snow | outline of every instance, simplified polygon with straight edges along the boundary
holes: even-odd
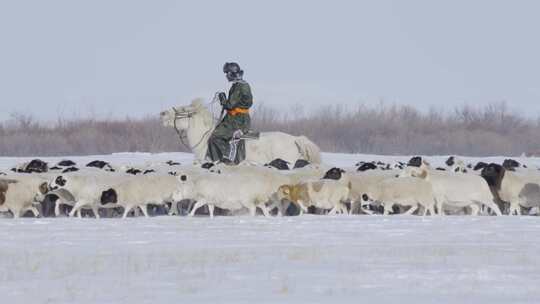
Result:
[[[167,217],[115,219],[84,219],[68,218],[46,219],[0,219],[0,292],[3,303],[323,303],[540,303],[540,218],[535,216],[515,217],[482,217],[462,216],[432,217],[406,216],[324,216],[306,215],[299,217],[279,217],[271,218],[243,216],[207,218]],[[41,158],[46,161],[70,159],[80,163],[97,159],[107,160],[116,165],[132,165],[173,160],[188,163],[192,161],[192,155],[183,153],[146,154],[140,153],[124,153],[104,156]],[[360,160],[407,160],[409,157],[391,157],[364,155],[324,154],[325,164],[348,167]],[[0,171],[31,158],[0,158]],[[527,164],[539,166],[539,159],[517,159]],[[446,156],[428,158],[437,165],[443,163]],[[504,156],[491,159],[501,162]]]
[[[0,237],[3,241],[0,251],[0,291],[4,303],[131,303],[341,303],[539,303],[540,261],[537,256],[540,251],[540,222],[537,217],[479,217],[351,216],[313,216],[270,218],[242,217],[191,218],[179,217],[134,218],[122,221],[118,219],[0,219]]]
[[[158,153],[154,154],[150,153],[135,152],[133,153],[116,153],[108,155],[74,156],[50,157],[0,157],[0,170],[7,171],[17,164],[23,163],[38,158],[52,164],[65,159],[69,159],[74,161],[79,165],[84,165],[94,160],[102,160],[107,161],[116,166],[125,166],[150,165],[172,160],[182,163],[183,165],[192,163],[194,159],[193,154],[177,152],[169,153]],[[397,156],[358,154],[330,153],[322,153],[322,159],[324,164],[346,168],[350,168],[360,161],[372,161],[395,162],[399,161],[406,162],[414,155],[408,156]],[[458,158],[468,163],[475,163],[479,161],[501,163],[509,157],[502,156],[482,157],[466,157],[458,156]],[[521,163],[534,168],[540,168],[540,158],[536,157],[511,157]],[[434,167],[441,166],[445,166],[445,162],[449,156],[425,156]]]

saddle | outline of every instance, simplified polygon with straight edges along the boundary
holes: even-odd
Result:
[[[248,140],[255,140],[259,139],[260,136],[260,132],[251,130],[247,130],[249,131],[247,133],[243,133],[243,132],[239,130],[233,134],[232,142],[233,141]]]

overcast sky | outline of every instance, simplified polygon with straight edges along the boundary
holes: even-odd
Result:
[[[291,104],[303,105],[374,103],[381,99],[391,103],[416,105],[425,110],[430,106],[449,108],[466,103],[482,104],[504,100],[523,114],[540,114],[540,1],[507,0],[343,1],[218,1],[50,0],[44,1],[0,0],[0,120],[8,118],[11,112],[25,112],[46,120],[62,116],[93,114],[118,117],[151,115],[169,106],[186,103],[198,96],[210,99],[215,91],[228,89],[228,85],[221,70],[225,61],[238,61],[245,71],[245,78],[251,83],[256,102],[282,107]]]

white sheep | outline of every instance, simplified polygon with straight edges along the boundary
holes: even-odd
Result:
[[[533,170],[527,170],[514,172],[506,169],[500,165],[492,163],[490,164],[482,170],[482,175],[498,195],[501,200],[509,203],[510,205],[509,215],[521,215],[520,206],[529,208],[540,207],[540,175]]]
[[[307,208],[311,206],[326,210],[330,210],[329,214],[332,215],[338,213],[346,213],[346,207],[342,204],[348,200],[348,199],[351,188],[351,182],[349,182],[345,185],[341,180],[323,179],[320,180],[312,181],[295,184],[283,185],[278,188],[278,198],[281,200],[288,200],[299,206],[301,211],[300,214],[307,212]]]
[[[270,200],[266,201],[267,209],[269,212],[277,208],[278,212],[278,215],[282,216],[287,209],[290,202],[282,202],[277,199],[277,190],[279,186],[290,183],[294,180],[297,180],[301,176],[305,177],[320,176],[320,171],[319,169],[315,175],[309,174],[306,172],[314,172],[313,165],[309,165],[303,168],[293,170],[296,171],[293,175],[290,170],[279,170],[270,166],[261,166],[244,162],[236,166],[230,166],[222,164],[218,164],[205,171],[217,174],[228,174],[248,176],[254,179],[264,179],[266,183],[266,187],[262,190],[266,193],[261,193],[262,196],[268,196]]]
[[[69,215],[71,218],[77,213],[80,218],[81,216],[80,210],[83,208],[88,208],[92,210],[96,218],[100,217],[98,212],[100,207],[111,208],[117,207],[113,205],[105,206],[101,206],[101,197],[103,192],[124,181],[130,178],[134,178],[131,176],[125,176],[118,174],[101,174],[91,176],[83,174],[64,174],[56,177],[50,184],[50,190],[55,190],[59,188],[65,189],[71,193],[76,200],[76,201]]]
[[[428,210],[431,215],[435,215],[435,204],[433,192],[431,184],[425,180],[413,177],[404,177],[398,178],[394,177],[385,179],[369,190],[366,194],[369,198],[371,200],[381,204],[384,208],[384,214],[388,215],[394,204],[402,206],[410,207],[405,214],[412,214],[417,210],[419,206],[423,207],[424,211],[423,215],[427,215]]]
[[[183,189],[183,197],[197,201],[188,216],[193,216],[198,208],[207,205],[210,212],[210,217],[213,217],[213,213],[215,207],[232,211],[236,211],[247,208],[252,216],[256,214],[256,208],[260,208],[265,216],[270,216],[265,204],[270,200],[272,186],[264,176],[259,176],[256,178],[250,174],[220,173],[209,173],[194,180],[188,179],[180,182]]]
[[[42,199],[44,194],[48,192],[48,186],[46,180],[36,175],[27,175],[25,176],[21,175],[13,178],[1,180],[0,195],[0,211],[4,212],[11,211],[15,219],[24,214],[28,210],[32,212],[36,217],[39,216],[39,211],[34,207],[34,203]]]
[[[497,215],[501,215],[501,211],[495,202],[494,198],[486,181],[480,176],[469,174],[464,174],[444,171],[430,170],[423,165],[419,167],[410,166],[403,170],[401,176],[409,176],[421,178],[431,183],[437,206],[440,215],[444,215],[444,209],[445,205],[452,207],[461,208],[468,207],[472,209],[472,214],[477,215],[482,205],[489,207]]]
[[[378,191],[378,185],[384,180],[396,176],[396,172],[389,171],[373,170],[368,170],[370,171],[359,172],[348,174],[347,173],[348,179],[351,183],[351,189],[349,193],[349,200],[351,204],[349,213],[353,215],[360,203],[360,208],[363,212],[368,214],[372,214],[372,212],[363,208],[362,203],[364,194],[372,193]]]
[[[147,208],[148,204],[163,205],[168,202],[175,202],[175,195],[180,185],[177,177],[168,175],[143,175],[126,180],[123,182],[115,185],[105,191],[104,195],[108,194],[113,195],[116,203],[115,207],[120,206],[124,208],[123,218],[126,218],[129,212],[134,208],[139,207],[146,218],[148,215]]]

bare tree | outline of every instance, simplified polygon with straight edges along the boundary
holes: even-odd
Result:
[[[253,128],[262,131],[281,131],[296,135],[306,135],[319,145],[325,152],[367,153],[399,155],[421,154],[425,155],[452,154],[481,156],[492,155],[520,155],[524,153],[534,154],[540,152],[540,117],[528,118],[510,109],[505,102],[494,103],[483,107],[461,106],[447,113],[433,108],[424,112],[410,106],[381,103],[373,106],[362,104],[354,106],[334,105],[321,107],[308,111],[300,105],[296,105],[285,111],[259,104],[252,110]],[[9,120],[0,123],[0,156],[38,156],[104,154],[116,152],[159,152],[184,151],[174,131],[161,125],[157,117],[114,119],[95,119],[91,118],[67,119],[60,117],[53,123],[43,123],[31,116],[14,113]]]

